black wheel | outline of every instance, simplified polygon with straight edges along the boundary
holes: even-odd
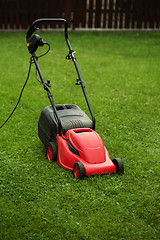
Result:
[[[83,163],[79,162],[76,162],[73,167],[73,173],[74,177],[82,180],[83,178],[84,180],[85,174],[85,169]]]
[[[122,161],[120,158],[116,158],[111,161],[114,163],[116,170],[117,173],[119,174],[123,174],[124,172],[124,166]]]
[[[56,161],[57,159],[57,148],[56,143],[50,142],[49,143],[46,149],[46,158],[50,161]]]

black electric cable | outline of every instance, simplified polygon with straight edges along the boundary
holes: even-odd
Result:
[[[25,87],[28,81],[30,74],[31,69],[32,59],[30,59],[30,63],[28,72],[26,80],[23,86],[18,100],[17,103],[9,116],[6,120],[0,127],[1,128],[6,124],[11,117],[15,111],[17,107],[18,106],[20,101]]]
[[[17,103],[9,116],[6,120],[0,127],[1,128],[6,124],[13,114],[18,106],[20,101],[25,87],[28,81],[30,74],[31,68],[31,64],[34,63],[32,58],[31,56],[29,68],[26,81],[25,82],[23,86],[18,100]],[[49,43],[45,42],[44,45],[48,45],[48,50],[43,54],[37,57],[37,59],[44,56],[45,55],[49,52],[50,48],[50,47]],[[36,79],[41,83],[38,79],[36,74]]]
[[[50,44],[46,42],[43,44],[48,46],[48,50],[43,54],[37,57],[37,59],[46,55],[50,50]]]

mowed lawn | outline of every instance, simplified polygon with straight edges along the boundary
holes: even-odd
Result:
[[[122,159],[125,167],[124,175],[110,174],[101,176],[87,177],[82,181],[73,178],[72,173],[63,169],[55,163],[48,162],[45,157],[45,150],[38,137],[37,126],[39,116],[43,108],[50,104],[41,84],[36,80],[35,69],[33,64],[29,81],[26,87],[19,106],[13,116],[5,126],[0,129],[0,179],[1,183],[0,194],[0,239],[5,240],[33,239],[38,240],[62,239],[83,240],[125,239],[138,240],[159,239],[160,233],[160,153],[159,149],[160,145],[159,127],[160,111],[160,32],[140,33],[133,33],[73,32],[68,35],[72,46],[76,53],[76,57],[96,119],[96,130],[101,137],[110,154],[111,159],[118,157]],[[17,102],[22,87],[27,76],[30,56],[27,50],[25,39],[25,33],[0,33],[0,41],[1,45],[0,58],[0,125],[4,122]],[[71,103],[79,105],[89,115],[80,87],[75,85],[77,76],[72,62],[65,59],[68,49],[64,39],[63,33],[44,33],[40,35],[51,44],[51,51],[38,61],[45,79],[51,81],[51,90],[56,103]],[[37,55],[47,51],[47,46],[39,49]]]

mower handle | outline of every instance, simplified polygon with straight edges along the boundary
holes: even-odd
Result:
[[[66,41],[70,51],[72,50],[71,47],[71,46],[68,39],[68,25],[66,20],[61,18],[41,18],[43,19],[38,19],[33,22],[26,35],[26,40],[28,44],[29,42],[29,41],[32,35],[35,31],[39,29],[40,28],[35,27],[36,24],[42,22],[60,22],[64,24],[64,32]]]
[[[38,19],[33,22],[26,35],[27,46],[28,46],[31,39],[32,35],[38,28],[34,26],[38,23],[43,22],[60,22],[64,24],[64,29],[65,39],[69,49],[69,53],[66,58],[68,59],[72,59],[72,60],[74,64],[78,75],[78,79],[77,83],[79,86],[80,84],[83,91],[88,107],[92,118],[93,124],[93,130],[95,130],[95,119],[88,97],[86,93],[85,88],[80,72],[77,64],[76,59],[74,56],[74,52],[71,47],[68,37],[68,27],[67,22],[65,19],[59,18],[41,18],[43,19]],[[42,82],[44,81],[38,65],[36,55],[35,57],[34,50],[33,52],[29,52],[31,53],[37,68],[42,81]],[[42,39],[42,42],[40,38],[41,37],[34,35],[35,39],[33,40],[38,41],[40,41],[40,45],[38,46],[43,46],[44,43]],[[59,125],[61,128],[61,124],[59,120]],[[47,91],[48,94],[51,94],[49,93],[51,92]],[[52,100],[52,96],[51,98],[50,102]],[[54,102],[52,105],[53,105],[54,108]],[[48,88],[44,89],[47,90]],[[50,96],[49,97],[50,99]],[[56,113],[56,110],[55,111]],[[57,118],[58,120],[58,117]]]

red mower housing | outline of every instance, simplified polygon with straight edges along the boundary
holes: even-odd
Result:
[[[110,160],[109,154],[107,150],[104,146],[103,142],[100,136],[96,132],[91,129],[87,128],[80,128],[78,129],[72,129],[67,131],[65,135],[61,136],[57,135],[57,143],[58,147],[57,158],[57,163],[66,170],[73,171],[74,177],[82,179],[86,176],[92,175],[112,173],[116,172],[116,166],[114,162]],[[52,160],[54,154],[51,145],[48,145],[47,152],[47,159]]]

